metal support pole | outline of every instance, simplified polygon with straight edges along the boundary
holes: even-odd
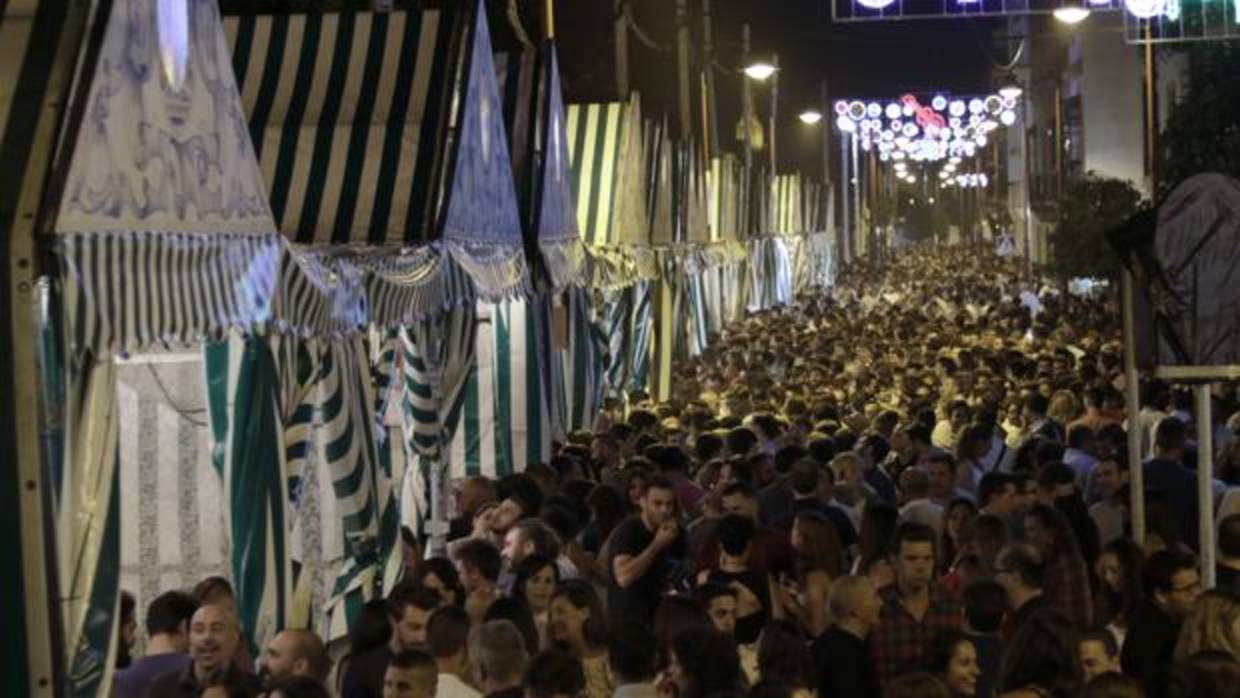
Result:
[[[1150,180],[1151,200],[1157,202],[1157,185],[1155,159],[1156,138],[1157,130],[1155,103],[1155,68],[1153,58],[1153,45],[1151,31],[1152,20],[1146,20],[1145,31],[1145,75],[1146,147],[1149,160],[1148,165]]]
[[[1197,493],[1199,509],[1199,542],[1202,589],[1212,589],[1215,584],[1215,539],[1213,481],[1213,454],[1210,383],[1202,383],[1193,386],[1195,406],[1194,415],[1197,434]]]
[[[545,14],[546,36],[549,40],[554,39],[555,35],[554,2],[554,0],[545,0]]]
[[[1032,169],[1030,161],[1031,152],[1030,143],[1029,103],[1031,96],[1027,95],[1022,101],[1022,142],[1024,177],[1024,241],[1026,264],[1026,273],[1032,278],[1033,259],[1032,206],[1032,186],[1031,175]]]
[[[772,65],[776,68],[771,78],[771,86],[769,138],[770,170],[772,178],[777,174],[777,151],[776,147],[777,137],[778,96],[779,76],[779,55],[773,55]]]
[[[676,0],[675,17],[677,32],[677,63],[679,115],[680,135],[682,139],[688,139],[691,133],[691,117],[689,71],[689,25],[687,0]]]
[[[750,124],[753,119],[753,102],[750,81],[742,76],[742,136],[746,177],[751,179],[752,167],[752,157],[753,145],[751,141]],[[750,29],[748,23],[742,25],[742,51],[744,64],[748,65],[750,49]]]
[[[1122,273],[1122,312],[1125,390],[1127,425],[1128,464],[1130,495],[1130,517],[1133,540],[1139,545],[1144,545],[1145,535],[1145,504],[1141,448],[1142,438],[1137,420],[1139,410],[1138,377],[1135,340],[1134,280],[1130,271],[1125,266]]]
[[[707,151],[707,158],[711,156],[712,151],[724,151],[720,146],[718,124],[716,90],[713,65],[714,57],[711,0],[702,0],[703,26],[703,69],[705,78],[706,104],[707,115],[705,120],[707,131],[703,140],[711,145]]]
[[[841,152],[840,163],[841,170],[840,189],[842,204],[842,223],[838,240],[840,250],[839,257],[842,263],[850,263],[852,259],[851,230],[851,211],[852,203],[850,186],[851,176],[849,165],[849,136],[845,132],[840,139],[840,148]]]
[[[614,27],[616,84],[619,97],[622,101],[627,101],[629,93],[628,58],[628,0],[615,0],[614,9],[615,14]]]
[[[851,242],[854,247],[852,254],[855,256],[861,253],[863,229],[864,224],[861,197],[861,176],[859,162],[858,145],[856,136],[854,133],[850,139],[851,155],[851,169],[853,192],[854,229]]]

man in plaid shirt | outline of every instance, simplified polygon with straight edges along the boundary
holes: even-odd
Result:
[[[960,628],[962,615],[959,603],[944,594],[935,583],[935,531],[924,524],[905,522],[897,528],[892,548],[892,562],[897,582],[881,592],[883,603],[878,623],[870,633],[870,651],[880,682],[884,684],[905,673],[922,670],[925,656],[935,638],[944,631]]]

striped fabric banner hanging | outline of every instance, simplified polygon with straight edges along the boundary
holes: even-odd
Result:
[[[671,396],[671,373],[676,346],[676,338],[678,330],[677,306],[676,299],[678,291],[671,279],[665,278],[652,283],[651,297],[652,321],[652,331],[650,343],[651,369],[649,377],[651,399],[662,402],[669,400]]]
[[[566,130],[573,170],[573,188],[576,194],[577,219],[584,241],[591,246],[604,246],[620,243],[620,231],[614,228],[618,220],[612,211],[617,207],[623,159],[626,153],[621,147],[625,142],[626,109],[623,103],[569,104],[566,117]]]
[[[292,575],[287,518],[287,494],[279,372],[270,339],[262,337],[240,338],[234,334],[226,341],[209,344],[204,348],[210,422],[215,439],[213,463],[223,481],[225,524],[231,544],[229,567],[238,602],[238,612],[248,645],[254,652],[286,625],[289,602],[292,596]]]
[[[655,290],[657,281],[643,280],[633,284],[634,297],[631,323],[634,335],[630,355],[632,366],[629,383],[627,387],[628,392],[649,391],[652,372],[651,367],[653,363],[651,350],[654,340],[655,312]]]
[[[225,19],[225,31],[255,150],[280,231],[290,240],[305,243],[404,244],[430,240],[433,217],[432,183],[446,89],[452,16],[438,9],[418,12],[342,13],[230,17]]]
[[[550,356],[550,317],[538,301],[511,300],[496,304],[478,303],[477,358],[466,383],[461,423],[454,436],[451,448],[452,478],[482,476],[497,478],[522,471],[532,463],[545,462],[549,456],[553,428],[551,411],[549,365],[543,362]]]
[[[596,321],[608,341],[607,351],[608,361],[606,376],[607,395],[622,395],[627,389],[633,365],[632,358],[632,349],[635,334],[632,319],[635,290],[630,286],[622,289],[601,292],[603,302],[595,308],[597,315]]]
[[[402,498],[402,511],[416,511],[416,533],[432,538],[432,551],[439,552],[445,543],[450,504],[447,500],[448,479],[451,471],[450,446],[461,419],[465,397],[465,386],[476,357],[476,308],[472,305],[429,317],[400,331],[403,368],[403,437],[408,475]]]
[[[604,355],[609,349],[608,343],[609,335],[604,334],[593,322],[590,294],[585,290],[580,288],[571,288],[564,293],[564,302],[568,324],[567,345],[561,353],[566,395],[567,421],[565,427],[568,432],[591,428],[601,407],[607,378],[607,367]]]

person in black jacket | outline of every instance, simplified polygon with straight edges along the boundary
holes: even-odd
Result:
[[[1201,581],[1195,556],[1173,550],[1162,550],[1150,556],[1143,569],[1143,584],[1146,598],[1140,601],[1132,614],[1122,650],[1121,663],[1126,674],[1143,681],[1166,671],[1173,655],[1181,624],[1201,592]]]
[[[818,670],[818,696],[848,696],[852,698],[879,697],[880,691],[877,676],[870,658],[866,640],[872,627],[878,622],[882,601],[869,578],[862,576],[845,576],[836,580],[831,590],[829,604],[835,623],[813,642],[812,651]]]

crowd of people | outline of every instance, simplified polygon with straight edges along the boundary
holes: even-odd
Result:
[[[1107,297],[1078,297],[1026,277],[1015,263],[968,249],[910,251],[878,266],[852,268],[831,292],[808,293],[790,307],[754,314],[727,330],[701,355],[677,365],[672,400],[657,404],[640,395],[607,403],[592,431],[571,434],[552,459],[497,482],[478,477],[460,482],[447,550],[440,556],[411,555],[406,576],[386,597],[361,607],[342,652],[333,653],[308,629],[284,629],[262,649],[245,646],[230,585],[218,577],[156,598],[145,611],[145,657],[123,657],[115,688],[121,698],[268,696],[275,698],[575,697],[1062,698],[1240,697],[1240,514],[1218,520],[1216,587],[1204,591],[1198,556],[1195,420],[1190,399],[1171,386],[1147,378],[1138,415],[1125,415],[1117,306]],[[1240,421],[1234,384],[1214,391],[1217,500],[1240,482]],[[1134,541],[1129,507],[1127,429],[1139,430],[1145,482],[1145,537]],[[126,636],[136,633],[132,603]]]

